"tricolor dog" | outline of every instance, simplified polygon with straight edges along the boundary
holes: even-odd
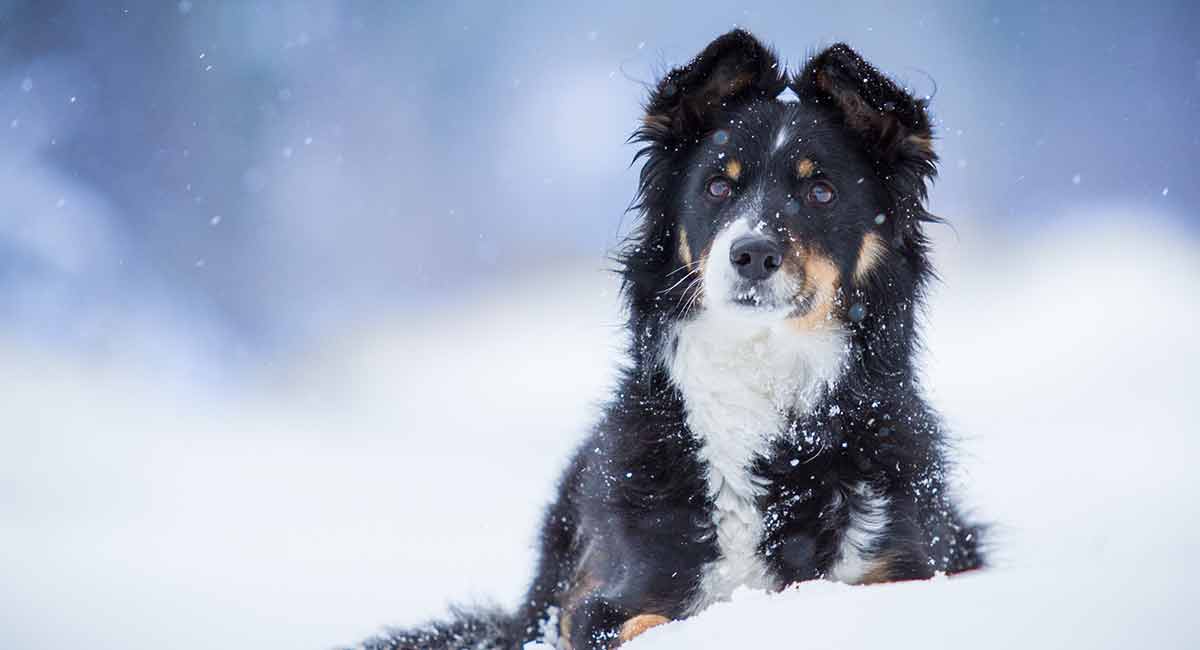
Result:
[[[741,587],[775,591],[801,581],[824,579],[853,584],[919,579],[981,567],[980,528],[963,519],[947,488],[943,429],[922,393],[914,361],[923,291],[932,274],[925,228],[935,218],[923,207],[937,161],[926,101],[915,98],[845,45],[833,45],[789,75],[770,49],[740,29],[717,38],[691,62],[666,74],[650,92],[641,126],[632,139],[642,146],[637,228],[618,253],[630,328],[629,362],[601,420],[570,461],[542,525],[539,564],[526,597],[516,612],[461,611],[450,621],[393,633],[364,643],[371,649],[516,648],[534,639],[574,650],[614,648],[655,625],[692,616]]]

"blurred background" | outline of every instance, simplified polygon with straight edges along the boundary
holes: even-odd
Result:
[[[933,230],[942,279],[932,299],[926,364],[930,393],[962,440],[963,491],[984,517],[997,522],[1002,570],[1039,572],[1048,558],[1077,567],[1128,567],[1126,592],[1163,600],[1156,617],[1195,592],[1196,480],[1185,464],[1195,453],[1200,267],[1200,38],[1200,11],[1194,3],[756,3],[214,2],[79,2],[0,0],[0,646],[7,648],[327,647],[441,612],[449,598],[515,602],[530,571],[534,525],[565,456],[589,425],[621,354],[621,316],[607,254],[634,222],[631,134],[647,84],[735,25],[750,28],[794,67],[813,49],[842,39],[933,104],[943,165],[930,205],[951,224]],[[1166,626],[1138,619],[1168,643],[1196,625],[1174,616]]]

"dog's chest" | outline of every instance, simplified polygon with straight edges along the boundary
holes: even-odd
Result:
[[[688,428],[700,443],[698,456],[705,469],[707,495],[712,505],[712,522],[720,557],[704,568],[699,592],[691,610],[700,611],[712,603],[727,599],[738,586],[762,589],[777,588],[758,550],[763,531],[763,515],[757,503],[769,485],[750,470],[758,458],[766,456],[774,439],[785,432],[788,411],[809,409],[820,399],[840,374],[845,345],[841,333],[830,331],[800,334],[776,326],[751,331],[730,329],[728,324],[700,319],[680,327],[669,367],[672,379],[683,395]]]

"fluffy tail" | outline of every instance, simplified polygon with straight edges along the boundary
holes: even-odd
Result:
[[[476,609],[455,608],[451,610],[451,620],[430,622],[417,628],[389,630],[385,635],[370,639],[361,644],[356,650],[519,650],[522,644],[515,617],[496,608]]]

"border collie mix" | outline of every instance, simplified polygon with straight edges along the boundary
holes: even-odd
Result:
[[[696,614],[741,586],[770,590],[819,578],[854,584],[926,578],[981,567],[980,528],[964,521],[947,491],[943,436],[938,418],[922,397],[914,366],[922,292],[932,274],[924,225],[937,219],[925,210],[926,184],[937,173],[925,100],[916,99],[845,45],[834,45],[808,60],[794,77],[785,73],[771,50],[740,29],[719,37],[687,65],[670,71],[650,93],[642,124],[632,139],[640,144],[639,226],[619,252],[631,336],[630,363],[599,424],[573,457],[543,522],[536,578],[517,612],[456,611],[454,619],[373,639],[362,647],[380,649],[518,648],[533,639],[575,650],[617,647],[652,626]],[[799,102],[778,99],[790,87]]]

